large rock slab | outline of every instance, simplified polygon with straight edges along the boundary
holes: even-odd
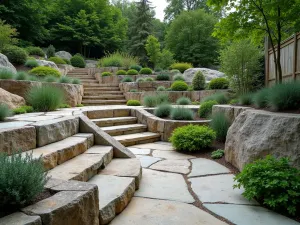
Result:
[[[174,151],[166,151],[155,150],[152,154],[154,157],[164,158],[166,159],[177,160],[192,159],[197,157],[189,155]]]
[[[5,55],[0,53],[0,70],[3,69],[11,70],[14,74],[15,73],[17,72],[15,67],[10,63],[8,59]]]
[[[135,194],[135,196],[156,199],[161,199],[177,201],[188,203],[193,203],[195,200],[189,192],[187,185],[182,175],[171,173],[161,172],[147,169],[143,169],[143,178],[141,182],[140,188]]]
[[[111,225],[173,225],[224,225],[226,224],[208,213],[201,210],[192,205],[173,201],[158,200],[152,199],[138,198],[134,197],[131,202],[129,206],[124,210],[122,214],[115,218],[111,223]]]
[[[299,223],[286,217],[274,212],[262,207],[256,206],[243,205],[221,204],[204,204],[204,208],[205,207],[214,213],[225,218],[231,222],[235,224],[242,225],[293,225],[299,225]]]
[[[225,74],[219,71],[206,68],[192,68],[187,70],[186,70],[183,75],[185,79],[186,82],[192,82],[194,75],[199,71],[201,71],[205,77],[206,81],[207,82],[208,82],[213,79],[227,76]]]
[[[57,70],[58,71],[60,71],[56,64],[54,62],[45,60],[40,60],[38,59],[36,60],[39,65],[39,66],[43,66],[50,67]]]
[[[75,107],[76,105],[81,104],[83,95],[83,86],[81,85],[68,84],[54,83],[49,84],[54,87],[56,87],[60,89],[64,92],[65,102],[71,106],[71,107]]]
[[[25,105],[25,99],[22,97],[11,93],[1,88],[0,89],[0,104],[3,103],[7,105],[11,109],[17,108],[21,106]]]
[[[202,158],[198,158],[196,159],[192,159],[191,161],[192,165],[192,169],[190,175],[189,173],[188,177],[202,176],[206,175],[221,174],[226,173],[230,173],[230,171],[229,169],[214,161],[208,159]]]
[[[164,160],[156,163],[151,166],[150,169],[158,170],[163,171],[170,172],[174,173],[187,174],[191,171],[189,170],[190,164],[191,163],[187,160]]]
[[[272,155],[278,158],[281,157],[289,157],[293,166],[300,168],[300,114],[275,113],[259,110],[246,110],[235,119],[228,131],[225,147],[225,159],[239,169],[242,170],[245,165],[252,162],[257,159],[263,158],[267,155]]]
[[[146,168],[159,161],[163,159],[159,158],[156,158],[151,156],[147,156],[137,155],[137,157],[140,161],[142,167],[145,168]]]
[[[238,204],[257,204],[253,201],[249,201],[242,196],[242,193],[245,191],[242,189],[233,189],[234,182],[233,178],[235,177],[232,175],[218,175],[214,176],[210,176],[194,178],[190,178],[191,186],[193,190],[199,198],[200,201],[206,203],[213,203],[220,202]]]
[[[40,217],[38,216],[30,216],[25,214],[21,212],[18,212],[11,214],[2,218],[0,218],[0,225],[42,225],[42,222]]]
[[[72,57],[72,56],[69,52],[63,51],[59,51],[55,53],[55,55],[61,58],[70,60]]]

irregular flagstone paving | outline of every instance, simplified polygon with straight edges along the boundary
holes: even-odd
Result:
[[[151,149],[146,149],[136,148],[132,148],[130,147],[128,148],[133,154],[138,155],[149,155],[151,151]]]
[[[230,170],[227,168],[218,163],[208,159],[202,158],[196,158],[198,159],[193,159],[191,160],[192,166],[192,170],[188,177],[192,177],[199,176],[209,175],[225,173],[230,173]]]
[[[163,142],[154,142],[156,143],[152,143],[144,144],[136,145],[133,147],[138,148],[142,148],[155,150],[166,151],[173,151],[174,149],[171,145],[167,144],[163,144]]]
[[[150,169],[159,170],[169,172],[184,174],[188,174],[190,170],[189,171],[190,162],[187,160],[164,160],[153,164],[150,168]]]
[[[168,159],[176,160],[191,159],[195,158],[197,157],[181,153],[174,151],[166,151],[154,150],[152,154],[154,157],[158,157]]]
[[[137,158],[139,158],[141,165],[144,168],[146,168],[159,161],[163,159],[159,158],[157,158],[150,156],[148,156],[136,155]]]

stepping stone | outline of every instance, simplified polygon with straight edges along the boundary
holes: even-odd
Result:
[[[187,174],[191,171],[189,170],[190,162],[187,160],[164,160],[159,162],[158,162],[151,166],[150,169],[152,169],[164,171],[176,173]]]
[[[150,156],[145,156],[137,155],[137,159],[138,157],[141,163],[141,166],[144,168],[146,168],[159,161],[163,159],[159,158],[157,158]]]
[[[15,122],[15,121],[13,122],[6,122],[0,123],[0,129],[6,129],[17,128],[26,126],[32,124],[32,122],[19,121]]]
[[[158,157],[167,159],[178,160],[191,159],[196,158],[196,157],[189,155],[177,152],[173,150],[174,151],[162,151],[156,150],[151,154],[155,157]]]
[[[135,148],[131,147],[129,148],[128,148],[133,154],[138,155],[149,155],[151,151],[150,149]]]
[[[220,202],[236,204],[245,204],[254,205],[257,203],[254,201],[249,201],[241,195],[245,191],[242,189],[233,189],[234,181],[234,175],[228,174],[230,175],[221,175],[202,177],[194,178],[190,178],[191,186],[193,190],[201,201],[205,203],[209,203]]]
[[[187,204],[173,201],[160,200],[141,198],[134,197],[128,207],[118,216],[109,224],[112,225],[174,225],[227,225],[208,213],[192,205]]]
[[[177,201],[189,203],[193,203],[195,200],[189,192],[187,185],[182,175],[170,173],[156,171],[147,169],[143,169],[143,178],[141,181],[140,189],[135,193],[135,196],[140,197],[150,198],[157,199],[161,199]]]
[[[190,177],[199,176],[217,174],[226,173],[230,173],[231,171],[227,168],[214,161],[208,159],[202,158],[196,158],[198,159],[193,159],[191,160],[192,164],[192,170],[190,174],[187,176]]]
[[[299,225],[299,223],[293,220],[262,207],[258,206],[241,205],[223,204],[204,204],[204,208],[205,207],[214,213],[225,218],[235,224],[242,225]]]
[[[172,146],[164,144],[160,144],[160,142],[157,142],[153,143],[141,144],[132,146],[132,147],[137,148],[145,148],[164,151],[172,151],[175,149]]]

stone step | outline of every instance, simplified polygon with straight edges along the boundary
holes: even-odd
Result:
[[[132,146],[132,145],[148,143],[159,141],[161,138],[160,134],[156,133],[148,132],[141,132],[143,133],[134,134],[130,134],[114,136],[115,139],[125,146]]]
[[[119,91],[84,91],[84,96],[92,96],[104,94],[107,95],[112,95],[116,96],[117,94],[117,96],[122,95],[123,97],[123,92]]]
[[[89,73],[87,72],[69,72],[67,75],[67,76],[72,75],[89,75]]]
[[[122,105],[126,104],[127,100],[83,100],[82,103],[84,105],[88,105],[86,106],[91,105]]]
[[[84,82],[93,81],[97,81],[98,82],[95,78],[91,77],[81,77],[71,76],[73,77],[69,76],[70,78],[74,79],[78,79]]]
[[[54,168],[48,172],[48,176],[52,178],[66,180],[76,180],[86,182],[95,175],[102,169],[112,161],[113,155],[113,147],[107,146],[95,145],[87,150],[86,152]]]
[[[98,85],[93,87],[87,86],[84,85],[84,91],[106,91],[104,90],[111,91],[120,91],[119,87],[102,86]]]
[[[112,136],[123,135],[128,134],[141,133],[147,131],[147,126],[143,124],[131,124],[127,125],[121,125],[117,126],[103,127],[102,130],[103,130],[107,133]]]
[[[118,99],[123,100],[126,98],[122,95],[95,95],[93,96],[85,96],[84,95],[83,100],[109,100]]]
[[[121,125],[136,124],[137,120],[137,118],[135,117],[115,117],[111,118],[106,118],[96,119],[92,119],[92,123],[93,121],[97,126],[102,127],[118,126]]]
[[[85,79],[86,78],[95,79],[95,77],[91,75],[85,74],[69,74],[66,76],[70,77],[81,78]]]
[[[83,153],[87,150],[89,146],[93,145],[94,141],[94,137],[93,134],[77,134],[67,138],[60,141],[37,148],[30,151],[25,152],[21,153],[25,156],[26,153],[32,154],[34,158],[42,158],[43,163],[46,170],[52,169],[61,164]]]

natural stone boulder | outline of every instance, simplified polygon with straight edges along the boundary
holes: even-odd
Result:
[[[230,121],[232,123],[238,115],[246,110],[251,109],[250,107],[239,106],[229,105],[214,105],[212,109],[212,115],[214,115],[218,113],[224,113],[225,115]]]
[[[1,88],[0,89],[0,104],[3,103],[7,104],[10,109],[18,108],[19,107],[26,104],[24,98],[17,95],[11,93]]]
[[[70,60],[72,57],[72,56],[69,52],[63,51],[58,51],[60,52],[56,52],[55,55],[61,58]]]
[[[21,212],[17,212],[12,214],[11,214],[2,218],[0,218],[0,225],[37,225],[42,225],[42,222],[40,217],[38,216],[30,216],[25,214]]]
[[[86,68],[96,68],[97,67],[98,61],[94,60],[86,60]]]
[[[0,69],[8,69],[15,73],[17,72],[15,67],[11,64],[6,56],[0,53]]]
[[[41,60],[36,60],[40,67],[41,66],[45,66],[50,67],[59,71],[60,71],[58,67],[55,63],[51,61]]]
[[[56,87],[60,89],[64,92],[65,102],[71,106],[74,107],[78,104],[81,104],[83,95],[83,87],[82,85],[66,84],[63,85],[59,83],[52,83],[49,85]]]
[[[219,71],[206,68],[193,68],[186,70],[183,75],[185,79],[186,82],[192,82],[194,75],[199,71],[201,71],[205,77],[206,78],[206,82],[208,82],[213,79],[216,78],[224,77],[227,76],[223,73]]]
[[[276,157],[289,157],[293,166],[300,168],[300,114],[275,113],[258,110],[246,110],[239,115],[234,121],[227,134],[227,138],[225,146],[225,156],[226,160],[234,165],[240,170],[248,163],[250,163],[257,159],[263,158],[267,155],[272,155]]]

